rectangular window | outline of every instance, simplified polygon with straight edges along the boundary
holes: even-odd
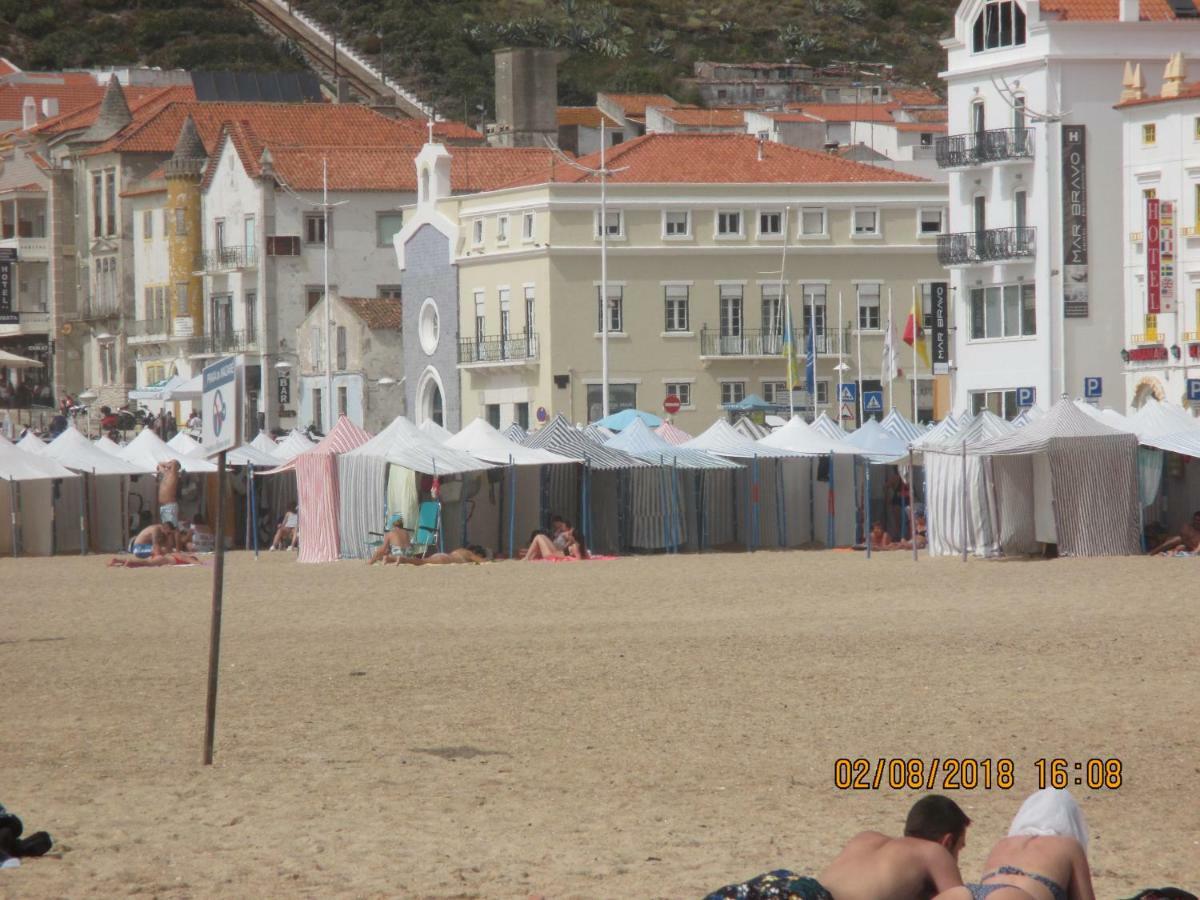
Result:
[[[535,331],[535,302],[536,298],[535,293],[535,288],[527,285],[524,289],[525,317],[525,329],[528,334],[533,334]]]
[[[604,232],[608,237],[619,237],[623,235],[623,215],[621,211],[608,210],[606,213]],[[598,213],[596,219],[597,226],[596,231],[596,238],[601,237],[600,217]]]
[[[1147,123],[1142,125],[1142,143],[1146,145],[1152,145],[1156,143],[1156,124],[1152,123]]]
[[[922,235],[941,234],[943,230],[943,210],[940,208],[927,208],[919,210],[919,233]]]
[[[116,236],[117,232],[116,222],[117,216],[116,175],[112,168],[104,172],[105,184],[105,236]]]
[[[502,356],[507,356],[506,350],[510,334],[511,309],[510,308],[510,288],[499,288],[498,295],[500,314],[500,326],[501,352]]]
[[[472,245],[476,247],[482,246],[484,242],[484,222],[480,217],[472,221]]]
[[[153,224],[153,210],[144,210],[142,216],[142,234],[143,240],[152,240],[154,231]]]
[[[742,235],[742,215],[741,211],[718,211],[717,216],[717,235],[720,237],[738,237]]]
[[[1194,118],[1193,125],[1193,135],[1195,140],[1200,140],[1200,116]]]
[[[759,237],[777,237],[782,235],[782,224],[783,216],[780,211],[760,211],[759,216]]]
[[[529,427],[529,402],[519,402],[514,404],[514,421],[522,429],[527,431]]]
[[[337,386],[337,398],[338,412],[339,416],[343,416],[347,415],[348,405],[348,390],[346,386]]]
[[[786,381],[765,381],[761,383],[762,391],[762,397],[767,403],[784,406],[788,405],[789,399],[789,394]]]
[[[246,261],[252,265],[255,261],[256,257],[257,237],[256,219],[254,215],[246,215],[243,220],[243,245]]]
[[[858,236],[879,234],[879,214],[877,209],[871,208],[856,208],[853,212],[853,233]]]
[[[399,211],[376,212],[377,247],[391,247],[393,243],[393,238],[403,227],[403,212]]]
[[[1015,284],[971,289],[971,340],[1032,336],[1036,334],[1036,310],[1034,284]]]
[[[153,314],[154,310],[154,288],[145,286],[144,290],[143,313],[140,319],[147,320],[155,318]]]
[[[609,383],[609,414],[637,407],[636,399],[637,387],[636,383]],[[588,422],[592,422],[601,418],[603,414],[602,393],[602,386],[598,384],[588,384],[587,389]]]
[[[681,408],[690,408],[692,405],[691,390],[693,385],[689,382],[677,382],[671,383],[669,382],[664,385],[665,390],[664,397],[674,396],[678,398],[680,403]]]
[[[314,430],[322,434],[324,430],[323,423],[323,394],[322,390],[318,388],[314,388],[311,393],[312,399],[312,421]]]
[[[485,404],[485,420],[494,428],[499,430],[501,421],[500,414],[500,404]]]
[[[301,240],[299,236],[287,236],[267,235],[266,240],[266,252],[268,256],[299,256],[301,252]]]
[[[188,285],[186,282],[176,283],[176,317],[186,317],[190,315],[189,299],[188,292]]]
[[[497,243],[502,244],[508,244],[509,215],[502,215],[497,217]]]
[[[866,331],[877,330],[881,329],[880,310],[881,285],[877,283],[866,283],[857,285],[858,321],[858,329]]]
[[[986,409],[996,415],[1007,420],[1013,420],[1020,412],[1016,402],[1017,393],[1015,389],[1001,390],[977,391],[970,392],[972,414],[976,415]]]
[[[827,284],[803,284],[803,305],[799,313],[803,320],[802,326],[798,328],[794,325],[792,330],[796,334],[802,334],[806,343],[810,332],[815,333],[815,347],[818,354],[835,352],[836,348],[828,343],[826,332],[826,314]]]
[[[739,285],[721,285],[719,295],[719,323],[722,348],[722,352],[733,353],[740,352],[740,341],[743,325],[743,287]]]
[[[348,362],[348,337],[346,327],[338,325],[336,329],[336,356],[335,363],[337,371],[346,371]]]
[[[92,176],[92,237],[99,237],[103,236],[104,217],[103,212],[103,173],[96,172]]]
[[[664,212],[664,237],[690,237],[690,214],[687,210],[668,211]]]
[[[784,309],[780,284],[761,285],[761,307],[762,353],[769,354],[783,353],[782,337],[784,328]]]
[[[155,288],[155,313],[154,318],[159,319],[167,319],[170,311],[167,297],[168,289],[165,285]]]
[[[830,382],[827,380],[819,380],[815,382],[816,392],[816,404],[819,406],[827,406],[829,403],[829,390]]]
[[[623,286],[609,284],[608,289],[608,329],[610,333],[623,333]],[[601,295],[599,285],[596,289],[597,297],[597,333],[603,330],[604,325],[602,305],[600,301]]]
[[[214,222],[214,248],[219,256],[224,250],[226,245],[225,236],[225,223],[224,219],[216,219]]]
[[[522,218],[522,239],[527,242],[532,241],[534,237],[534,213],[530,212],[525,212]]]
[[[256,339],[256,324],[257,296],[255,291],[248,291],[244,293],[244,328],[246,339],[248,343],[254,343]]]
[[[1194,215],[1193,224],[1196,231],[1200,232],[1200,183],[1196,183],[1193,188],[1194,208]]]
[[[801,236],[823,236],[827,235],[826,222],[826,209],[809,207],[801,210]]]
[[[720,381],[721,403],[722,407],[741,402],[745,397],[746,392],[745,387],[745,382],[741,381]]]
[[[477,354],[482,352],[482,344],[486,335],[486,316],[485,295],[483,290],[476,290],[473,295],[474,299],[475,315],[475,337],[477,345]]]
[[[311,287],[306,289],[305,298],[306,296],[306,313],[311,312],[314,307],[319,304],[323,296],[323,289],[318,287],[316,288]]]
[[[933,326],[932,303],[932,284],[923,282],[920,286],[922,310],[922,324],[924,329],[931,329]]]
[[[324,214],[306,214],[304,217],[304,227],[305,241],[307,244],[322,245],[326,242],[326,223]]]
[[[690,323],[689,318],[689,297],[690,289],[688,285],[665,285],[665,332],[688,332]]]
[[[393,300],[398,301],[402,300],[402,286],[398,285],[377,285],[377,298],[382,299]]]

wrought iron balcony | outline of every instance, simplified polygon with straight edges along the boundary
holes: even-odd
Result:
[[[1028,128],[1006,128],[940,137],[935,141],[935,154],[938,166],[942,168],[966,167],[1019,159],[1033,159],[1033,131]]]
[[[1032,227],[1009,227],[995,229],[939,235],[937,240],[938,260],[942,266],[965,265],[997,261],[1028,259],[1034,257],[1036,229]]]
[[[228,353],[236,353],[255,349],[256,339],[254,333],[242,331],[221,331],[216,333],[193,337],[188,339],[186,349],[189,356],[216,356]]]
[[[700,332],[702,357],[718,358],[727,357],[782,357],[784,352],[784,340],[781,332],[773,330],[742,329],[738,334],[723,334],[716,330],[705,327]],[[815,348],[818,356],[847,355],[852,354],[851,329],[819,329],[815,332]],[[797,352],[803,355],[807,342],[807,334],[801,335],[797,328]]]
[[[256,266],[256,248],[252,246],[227,246],[202,251],[197,258],[195,270],[199,272],[210,273],[223,272]]]
[[[505,336],[486,336],[481,339],[471,338],[459,338],[458,361],[460,365],[505,365],[524,364],[538,360],[538,341],[536,332],[521,332]]]

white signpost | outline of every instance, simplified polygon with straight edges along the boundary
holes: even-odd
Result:
[[[218,454],[218,496],[216,517],[209,666],[204,745],[204,765],[212,765],[218,680],[222,609],[225,529],[226,451],[241,445],[241,370],[235,357],[226,357],[215,361],[204,368],[202,375],[202,444],[207,455]]]

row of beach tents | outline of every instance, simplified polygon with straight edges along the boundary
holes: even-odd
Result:
[[[989,412],[950,417],[926,429],[894,411],[848,434],[824,414],[810,424],[796,417],[772,430],[743,418],[733,425],[721,419],[696,437],[651,414],[631,410],[581,429],[559,415],[529,434],[514,424],[502,433],[479,418],[455,434],[429,422],[418,427],[402,416],[374,436],[344,418],[317,444],[295,431],[277,443],[265,434],[227,454],[227,463],[246,474],[247,523],[258,521],[257,508],[277,513],[299,503],[302,562],[365,557],[390,515],[415,523],[420,501],[435,492],[441,507],[440,543],[445,549],[475,543],[511,554],[554,511],[577,523],[598,553],[705,550],[716,547],[846,546],[863,540],[883,479],[871,469],[891,465],[924,496],[931,555],[1024,555],[1052,542],[1063,556],[1138,553],[1145,509],[1178,517],[1192,503],[1191,480],[1184,480],[1185,497],[1166,500],[1163,453],[1200,458],[1200,424],[1183,410],[1153,401],[1128,417],[1063,398],[1047,411],[1029,410],[1010,423]],[[145,430],[123,448],[105,438],[93,442],[71,427],[48,445],[30,436],[14,445],[0,439],[0,504],[12,512],[0,529],[0,555],[113,551],[128,541],[131,508],[154,508],[156,464],[176,458],[184,472],[209,476],[217,470],[196,441],[182,433],[167,443]],[[216,478],[205,478],[205,495],[215,500]]]

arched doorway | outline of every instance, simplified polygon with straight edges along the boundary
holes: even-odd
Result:
[[[427,421],[431,421],[440,426],[445,427],[444,395],[440,378],[437,372],[433,367],[429,367],[422,373],[417,390],[417,424]]]
[[[1165,390],[1161,382],[1156,377],[1148,376],[1141,379],[1136,386],[1132,404],[1135,409],[1142,408],[1151,397],[1160,401],[1165,399]]]

